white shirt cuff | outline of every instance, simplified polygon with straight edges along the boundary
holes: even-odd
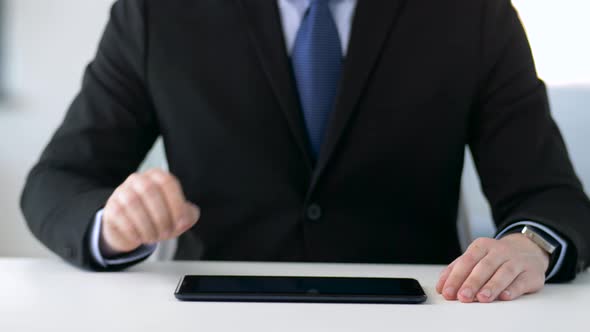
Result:
[[[96,263],[105,268],[110,266],[128,264],[140,261],[149,256],[156,250],[157,244],[142,246],[130,253],[114,259],[105,259],[100,250],[100,234],[102,223],[103,209],[97,212],[91,232],[90,237],[90,249],[92,257]]]
[[[561,245],[561,249],[560,253],[556,263],[545,279],[548,280],[555,276],[561,268],[564,260],[568,245],[566,241],[561,237],[549,228],[545,226],[535,222],[529,221],[522,221],[511,225],[500,232],[495,238],[498,239],[511,230],[517,227],[527,226],[531,226],[539,229],[543,231],[552,237]]]

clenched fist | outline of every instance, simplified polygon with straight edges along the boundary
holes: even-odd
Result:
[[[117,188],[109,199],[104,210],[101,234],[101,249],[106,256],[130,252],[145,244],[151,244],[174,238],[190,229],[198,220],[200,216],[199,208],[186,200],[180,184],[176,177],[165,171],[156,169],[142,173],[132,174],[122,185]]]

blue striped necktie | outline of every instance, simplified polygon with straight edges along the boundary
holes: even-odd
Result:
[[[317,159],[334,105],[341,74],[343,60],[341,44],[336,25],[329,6],[329,0],[312,0],[309,8],[305,15],[297,35],[292,55],[292,62],[297,86],[305,122],[314,157]]]

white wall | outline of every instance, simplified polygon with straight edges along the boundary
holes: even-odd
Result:
[[[518,10],[527,30],[528,34],[535,56],[536,63],[541,77],[552,86],[559,85],[590,85],[590,1],[584,0],[512,0]]]
[[[0,255],[12,256],[19,255],[34,256],[47,255],[47,251],[33,239],[25,225],[18,206],[18,199],[26,174],[39,155],[42,148],[63,117],[64,112],[79,86],[85,63],[92,58],[110,6],[110,0],[5,0],[5,9],[3,18],[6,36],[3,47],[7,79],[7,99],[0,107]]]
[[[62,118],[64,112],[79,86],[82,72],[86,63],[91,59],[108,14],[111,0],[4,0],[6,7],[4,13],[6,39],[4,46],[9,100],[0,105],[0,256],[44,256],[48,253],[30,236],[19,211],[18,200],[25,176],[51,134]],[[590,84],[590,44],[589,40],[590,23],[586,18],[590,5],[583,0],[515,0],[527,27],[536,56],[540,73],[549,84]],[[472,173],[466,178],[471,195],[469,218],[476,220],[488,218],[486,204],[481,197],[477,198],[477,180]]]

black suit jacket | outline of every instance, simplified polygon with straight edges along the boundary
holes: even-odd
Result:
[[[470,146],[499,229],[517,220],[533,220],[553,228],[573,244],[560,278],[571,278],[590,261],[590,204],[571,166],[560,134],[550,115],[545,86],[537,77],[527,39],[513,6],[506,0],[416,0],[358,1],[341,86],[325,142],[317,163],[312,160],[275,0],[119,0],[115,5],[96,57],[86,70],[83,86],[63,122],[29,176],[22,198],[23,210],[32,232],[49,248],[77,266],[96,268],[89,255],[87,235],[95,213],[103,206],[116,186],[134,172],[158,136],[163,135],[170,171],[179,178],[188,198],[202,207],[202,218],[192,230],[180,237],[176,259],[396,263],[448,263],[461,253],[455,228],[465,145]],[[202,253],[197,250],[200,239],[205,247]]]

